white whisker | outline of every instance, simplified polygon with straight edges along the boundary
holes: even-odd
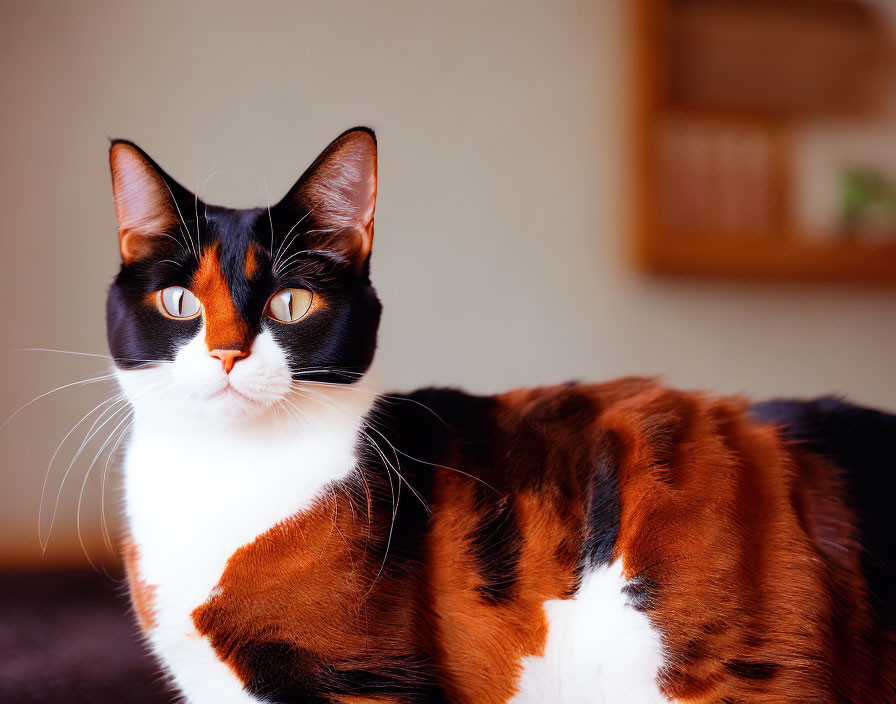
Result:
[[[267,211],[269,219],[270,228],[271,236],[271,250],[273,253],[274,245],[274,230],[272,217],[271,210],[270,199],[266,177],[267,176],[263,176],[265,193],[266,199]]]
[[[83,450],[91,433],[96,429],[97,423],[111,410],[123,402],[128,403],[123,394],[118,394],[110,399],[102,403],[78,421],[75,425],[65,436],[56,448],[47,467],[47,473],[44,479],[44,486],[41,492],[40,506],[38,510],[38,537],[40,537],[40,525],[44,502],[44,495],[49,477],[57,456],[65,443],[75,430],[100,407],[112,403],[107,407],[96,418],[82,441],[77,453],[63,476],[56,495],[56,501],[53,507],[53,512],[50,518],[50,526],[47,530],[47,537],[41,543],[42,551],[46,552],[56,519],[56,513],[59,508],[59,500],[62,495],[63,487],[74,462]],[[110,418],[114,418],[122,408],[119,408],[113,412]]]
[[[49,348],[19,348],[16,352],[41,352],[65,354],[98,358],[115,361],[115,358],[110,355],[99,354]],[[172,360],[154,359],[118,358],[118,361],[132,363],[161,364],[172,364]]]
[[[107,456],[104,465],[101,489],[101,526],[105,543],[110,552],[115,552],[112,543],[112,539],[108,529],[108,523],[106,518],[105,505],[105,501],[106,481],[111,461],[115,456],[122,441],[127,435],[128,431],[133,424],[133,419],[130,424],[124,428]]]
[[[197,228],[197,236],[196,247],[192,247],[192,234],[183,216],[173,192],[165,179],[161,179],[170,195],[181,222],[183,225],[185,233],[185,239],[189,242],[192,249],[192,252],[198,264],[200,258],[199,253],[200,249],[199,234]]]
[[[90,353],[57,349],[49,348],[21,348],[15,351],[18,352],[44,352],[66,354],[99,358],[109,360],[113,360],[112,356],[95,353]]]
[[[71,387],[115,379],[115,373],[101,375],[101,376],[69,383],[43,393],[19,407],[13,414],[8,417],[0,427],[0,431],[21,412],[39,400],[52,394]]]
[[[203,202],[204,208],[204,219],[208,221],[207,210],[208,206],[205,201],[204,194],[205,189],[210,181],[214,176],[229,172],[226,170],[215,170],[216,162],[212,166],[212,171],[206,178],[199,190],[199,200]],[[197,214],[197,224],[198,222],[198,212]]]
[[[118,403],[124,395],[120,393],[103,401],[92,409],[79,420],[68,432],[59,443],[51,458],[47,468],[42,486],[38,515],[38,536],[42,551],[46,552],[46,543],[43,539],[42,534],[42,518],[45,495],[50,473],[56,458],[61,449],[67,440],[83,422],[85,422],[91,415],[102,407],[112,403]]]
[[[285,247],[287,251],[292,241],[301,233],[298,233],[290,239],[290,237],[297,227],[306,219],[311,215],[313,208],[303,215],[290,229],[284,237],[279,246],[273,260],[272,268],[274,273],[276,274],[278,270],[278,264],[281,253]]]
[[[91,473],[97,461],[102,454],[112,441],[112,439],[121,426],[130,421],[133,411],[131,408],[127,408],[123,417],[115,427],[111,431],[106,439],[100,446],[93,458],[86,471],[81,486],[78,498],[76,514],[76,529],[79,543],[89,563],[95,568],[95,566],[89,555],[83,540],[81,528],[81,507],[86,486]],[[102,518],[101,525],[103,525]]]

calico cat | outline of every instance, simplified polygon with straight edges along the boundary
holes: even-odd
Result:
[[[124,467],[128,535],[123,550],[138,625],[176,687],[191,704],[657,703],[896,702],[896,520],[896,417],[835,401],[770,403],[752,408],[743,400],[676,391],[650,379],[630,378],[597,385],[569,384],[482,397],[442,388],[401,395],[380,394],[366,373],[374,354],[381,308],[369,276],[376,190],[376,142],[372,131],[358,127],[335,139],[277,205],[236,211],[202,203],[129,141],[113,141],[110,154],[122,265],[107,298],[108,340],[122,387],[136,410]]]

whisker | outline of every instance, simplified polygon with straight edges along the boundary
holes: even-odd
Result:
[[[67,354],[77,356],[82,356],[98,358],[115,361],[117,359],[111,356],[95,353],[89,353],[76,351],[46,348],[20,348],[15,352],[41,352]],[[137,363],[156,364],[173,364],[173,360],[155,359],[124,358],[120,357],[116,361]]]
[[[281,262],[278,262],[274,272],[276,274],[283,274],[282,269],[295,259],[302,255],[313,255],[325,258],[340,263],[346,261],[343,256],[328,250],[315,249],[307,250],[296,251]],[[302,234],[310,234],[314,233],[323,234],[327,233],[338,232],[338,229],[319,229],[308,231]]]
[[[287,251],[292,242],[300,233],[298,233],[290,239],[290,236],[300,224],[312,214],[314,208],[312,208],[293,225],[284,237],[279,246],[273,260],[272,268],[275,274],[277,274],[279,258],[285,246]]]
[[[376,576],[362,599],[366,599],[373,589],[385,568],[387,562],[392,540],[395,522],[400,501],[400,495],[401,481],[399,481],[397,492],[392,479],[392,474],[387,470],[386,475],[389,482],[393,506],[389,532],[382,562]],[[375,451],[379,454],[387,468],[391,468],[399,479],[404,479],[398,471],[393,467],[375,441],[360,427],[361,435]],[[364,482],[368,501],[368,536],[367,543],[369,546],[371,525],[371,508],[372,498],[367,480],[362,466],[360,474]],[[429,510],[422,498],[411,486],[407,484],[411,490],[415,492],[426,510]],[[340,411],[318,399],[318,401],[338,414]]]
[[[15,351],[18,352],[45,352],[67,354],[99,358],[109,360],[113,359],[112,356],[95,353],[89,353],[66,350],[47,348],[21,348]]]
[[[84,421],[100,408],[110,403],[116,402],[121,399],[122,394],[118,394],[105,400],[93,408],[86,414],[71,428],[58,445],[51,458],[43,481],[40,499],[38,515],[38,534],[39,542],[43,551],[47,550],[42,535],[42,516],[46,490],[49,479],[50,472],[57,456],[66,441]]]
[[[367,428],[370,427],[362,417],[359,430],[372,444],[379,454],[384,463],[395,472],[396,476],[406,484],[411,492],[418,498],[426,511],[430,512],[429,508],[422,496],[418,492],[392,463],[388,460],[383,452],[372,436],[367,432]],[[320,403],[346,418],[352,420],[351,411],[343,405],[332,399],[324,396],[318,392],[309,389],[307,391],[315,395]],[[378,433],[394,452],[396,448],[380,433]],[[331,401],[342,409],[341,411],[326,401]],[[396,463],[401,464],[395,456]]]
[[[400,499],[400,485],[399,483],[397,495],[392,481],[391,474],[387,473],[387,477],[389,480],[390,488],[392,495],[393,508],[389,531],[384,552],[384,556],[378,571],[368,590],[364,594],[363,599],[367,598],[374,588],[380,577],[384,571],[391,545]]]
[[[123,417],[100,446],[93,458],[84,476],[81,486],[78,498],[76,514],[76,527],[79,543],[85,556],[90,564],[95,570],[95,566],[89,555],[83,540],[81,528],[81,508],[85,489],[91,473],[97,461],[108,446],[115,434],[123,424],[129,421],[133,413],[132,409],[128,408]]]
[[[110,380],[115,378],[115,373],[109,373],[101,376],[69,383],[43,393],[19,407],[13,414],[8,417],[0,427],[0,431],[21,412],[39,400],[47,396],[62,390],[76,386]]]
[[[130,428],[133,424],[133,419],[130,424],[123,429],[107,457],[104,464],[103,474],[101,488],[101,525],[103,533],[104,541],[109,551],[114,553],[111,536],[109,532],[105,509],[105,499],[106,481],[111,461],[116,454],[121,443],[126,436]]]
[[[345,384],[333,382],[327,382],[315,380],[301,380],[293,382],[293,385],[311,385],[335,388],[373,395],[382,398],[399,402],[406,402],[416,405],[430,413],[441,423],[447,428],[450,428],[449,424],[439,415],[435,411],[425,404],[415,399],[404,396],[382,393],[349,384]],[[324,368],[317,370],[299,370],[294,374],[301,375],[304,373],[337,373],[347,375],[356,375],[360,378],[364,373],[342,370]]]
[[[83,544],[80,531],[80,510],[84,489],[90,473],[104,450],[112,440],[116,432],[134,413],[134,409],[129,398],[123,393],[119,393],[99,404],[79,420],[58,445],[50,461],[43,483],[38,518],[38,532],[43,554],[48,547],[66,480],[84,450],[103,428],[118,417],[120,422],[110,433],[89,465],[80,492],[77,507],[78,536],[88,561],[94,565]],[[41,524],[47,484],[51,470],[59,453],[76,429],[102,406],[106,406],[94,420],[73,457],[60,483],[46,538],[42,535]],[[130,423],[115,442],[115,446],[105,462],[101,498],[101,523],[106,543],[112,552],[111,539],[106,528],[105,511],[105,483],[106,475],[112,456],[125,435]],[[167,385],[167,380],[160,380],[147,389],[140,400],[152,397],[163,391]]]
[[[308,418],[296,404],[286,398],[281,401],[285,404],[282,408],[289,418],[293,420],[297,428],[303,433],[307,428],[307,424]],[[301,415],[297,417],[290,409],[291,408]]]
[[[207,221],[207,204],[205,203],[204,194],[205,189],[210,181],[215,176],[228,172],[228,170],[215,170],[216,162],[212,166],[212,171],[206,178],[199,190],[199,194],[198,196],[199,200],[203,202],[205,210],[204,211],[204,217]],[[197,224],[198,222],[198,212],[197,214]]]
[[[46,541],[43,540],[42,529],[42,522],[43,508],[45,501],[45,495],[50,473],[55,462],[56,458],[68,439],[76,430],[83,423],[95,412],[108,404],[116,405],[122,401],[123,394],[119,393],[105,400],[93,408],[78,421],[66,434],[57,446],[49,462],[42,486],[38,515],[38,537],[43,551],[46,551]],[[107,408],[102,412],[100,418],[109,409]],[[95,427],[96,420],[94,423],[91,427]]]
[[[72,469],[86,446],[99,431],[115,418],[119,414],[129,409],[126,405],[115,410],[99,426],[94,429],[95,424],[107,414],[111,407],[104,410],[91,427],[71,461],[63,476],[58,489],[51,519],[43,549],[44,553],[49,543],[57,514],[63,490],[67,479]],[[113,406],[121,402],[119,399]]]
[[[415,457],[397,448],[392,444],[373,420],[363,419],[363,423],[365,427],[377,433],[390,447],[394,453],[400,454],[414,462],[458,473],[480,483],[497,494],[503,495],[498,489],[479,477],[454,467],[432,462]],[[295,382],[294,387],[304,384],[318,385],[373,394],[383,398],[411,402],[430,412],[447,428],[448,424],[437,414],[427,406],[413,399],[385,394],[380,394],[370,390],[336,383],[309,381]]]
[[[181,222],[183,225],[185,232],[185,239],[189,242],[192,249],[192,252],[198,264],[200,259],[199,254],[200,245],[198,237],[198,222],[197,225],[197,236],[196,247],[192,247],[192,234],[183,216],[176,198],[174,196],[173,192],[165,179],[161,179],[169,193],[173,204],[174,204]]]
[[[354,377],[357,379],[364,376],[365,372],[358,372],[346,370],[342,370],[331,368],[320,368],[318,369],[309,368],[305,369],[300,369],[293,372],[296,375],[323,374],[321,373],[333,374],[341,376]],[[321,382],[324,383],[332,383],[330,382]]]
[[[270,198],[266,176],[263,176],[266,199],[267,209],[269,219],[271,235],[271,251],[273,251],[274,245],[274,230],[272,216],[271,211]]]

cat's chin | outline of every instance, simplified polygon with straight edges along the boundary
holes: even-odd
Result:
[[[237,422],[256,419],[269,410],[274,404],[253,399],[229,385],[203,399],[195,399],[191,405],[195,407],[196,415],[210,421]]]
[[[173,423],[181,427],[191,427],[196,429],[234,425],[244,425],[250,422],[262,422],[273,413],[274,402],[264,402],[251,399],[231,387],[227,387],[205,398],[187,394],[175,403],[174,407],[162,408],[154,404],[136,404],[137,410],[141,416],[153,419],[161,424]]]

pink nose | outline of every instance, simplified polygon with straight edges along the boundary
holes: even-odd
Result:
[[[247,357],[248,353],[240,350],[228,349],[214,349],[209,352],[209,356],[219,359],[222,363],[225,372],[229,374],[233,368],[236,360]]]

